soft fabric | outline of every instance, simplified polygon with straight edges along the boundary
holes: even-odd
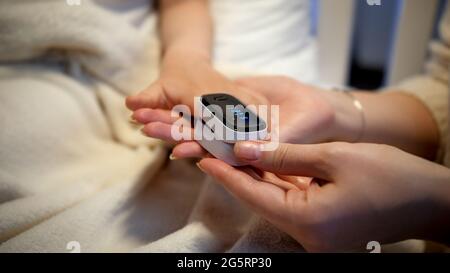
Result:
[[[314,39],[310,36],[310,0],[297,0],[293,1],[285,0],[210,0],[215,29],[215,60],[218,65],[227,64],[232,64],[259,74],[279,74],[289,76],[305,82],[312,82],[317,81],[316,48]]]
[[[141,90],[154,80],[158,74],[159,48],[155,33],[155,18],[148,1],[94,1],[82,0],[80,6],[70,6],[64,1],[0,0],[0,125],[2,129],[0,136],[0,252],[68,252],[74,250],[84,252],[228,252],[303,251],[300,245],[265,221],[253,215],[218,184],[203,175],[191,161],[167,161],[167,150],[161,142],[141,136],[139,129],[128,122],[130,113],[124,106],[125,95]],[[231,77],[248,75],[248,69],[223,62],[218,68]]]

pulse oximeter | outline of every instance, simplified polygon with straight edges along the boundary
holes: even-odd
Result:
[[[203,136],[196,141],[213,156],[233,166],[242,166],[247,164],[239,161],[235,156],[233,151],[234,145],[237,141],[248,141],[265,140],[267,137],[267,123],[253,111],[236,98],[228,94],[219,93],[217,94],[210,94],[199,97],[197,102],[201,111],[200,116],[204,131],[209,131],[210,137]]]

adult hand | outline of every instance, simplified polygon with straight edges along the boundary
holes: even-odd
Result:
[[[332,92],[309,85],[304,84],[288,77],[278,76],[270,77],[257,77],[240,79],[235,82],[248,90],[253,90],[262,96],[272,105],[279,105],[280,117],[279,123],[280,129],[280,141],[290,143],[318,143],[330,141],[353,141],[357,139],[361,129],[361,114],[358,109],[354,107],[352,99],[341,92]]]
[[[248,168],[236,169],[216,159],[204,159],[199,162],[199,167],[225,186],[230,192],[250,206],[253,210],[293,237],[309,251],[337,251],[363,249],[369,241],[378,241],[383,244],[413,238],[435,240],[448,243],[450,226],[450,171],[446,168],[386,145],[334,143],[311,145],[301,145],[283,144],[274,152],[261,151],[262,143],[242,142],[235,145],[235,155],[258,169],[277,174],[276,178],[266,174],[257,176]],[[299,187],[289,179],[283,179],[281,175],[315,177],[310,187]]]

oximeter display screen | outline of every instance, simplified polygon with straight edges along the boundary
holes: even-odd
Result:
[[[250,110],[241,102],[236,98],[230,95],[226,94],[210,94],[202,96],[201,100],[202,104],[206,107],[219,119],[228,127],[236,131],[241,132],[249,132],[258,131],[266,129],[266,123],[259,117],[255,113]]]

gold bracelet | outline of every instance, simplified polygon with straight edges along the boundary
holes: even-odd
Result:
[[[355,143],[360,142],[363,138],[366,128],[366,120],[364,108],[360,101],[350,92],[350,90],[334,88],[334,90],[338,91],[344,94],[349,97],[352,101],[352,103],[356,109],[357,109],[360,114],[361,125],[360,129],[361,128],[357,138],[354,142]]]

